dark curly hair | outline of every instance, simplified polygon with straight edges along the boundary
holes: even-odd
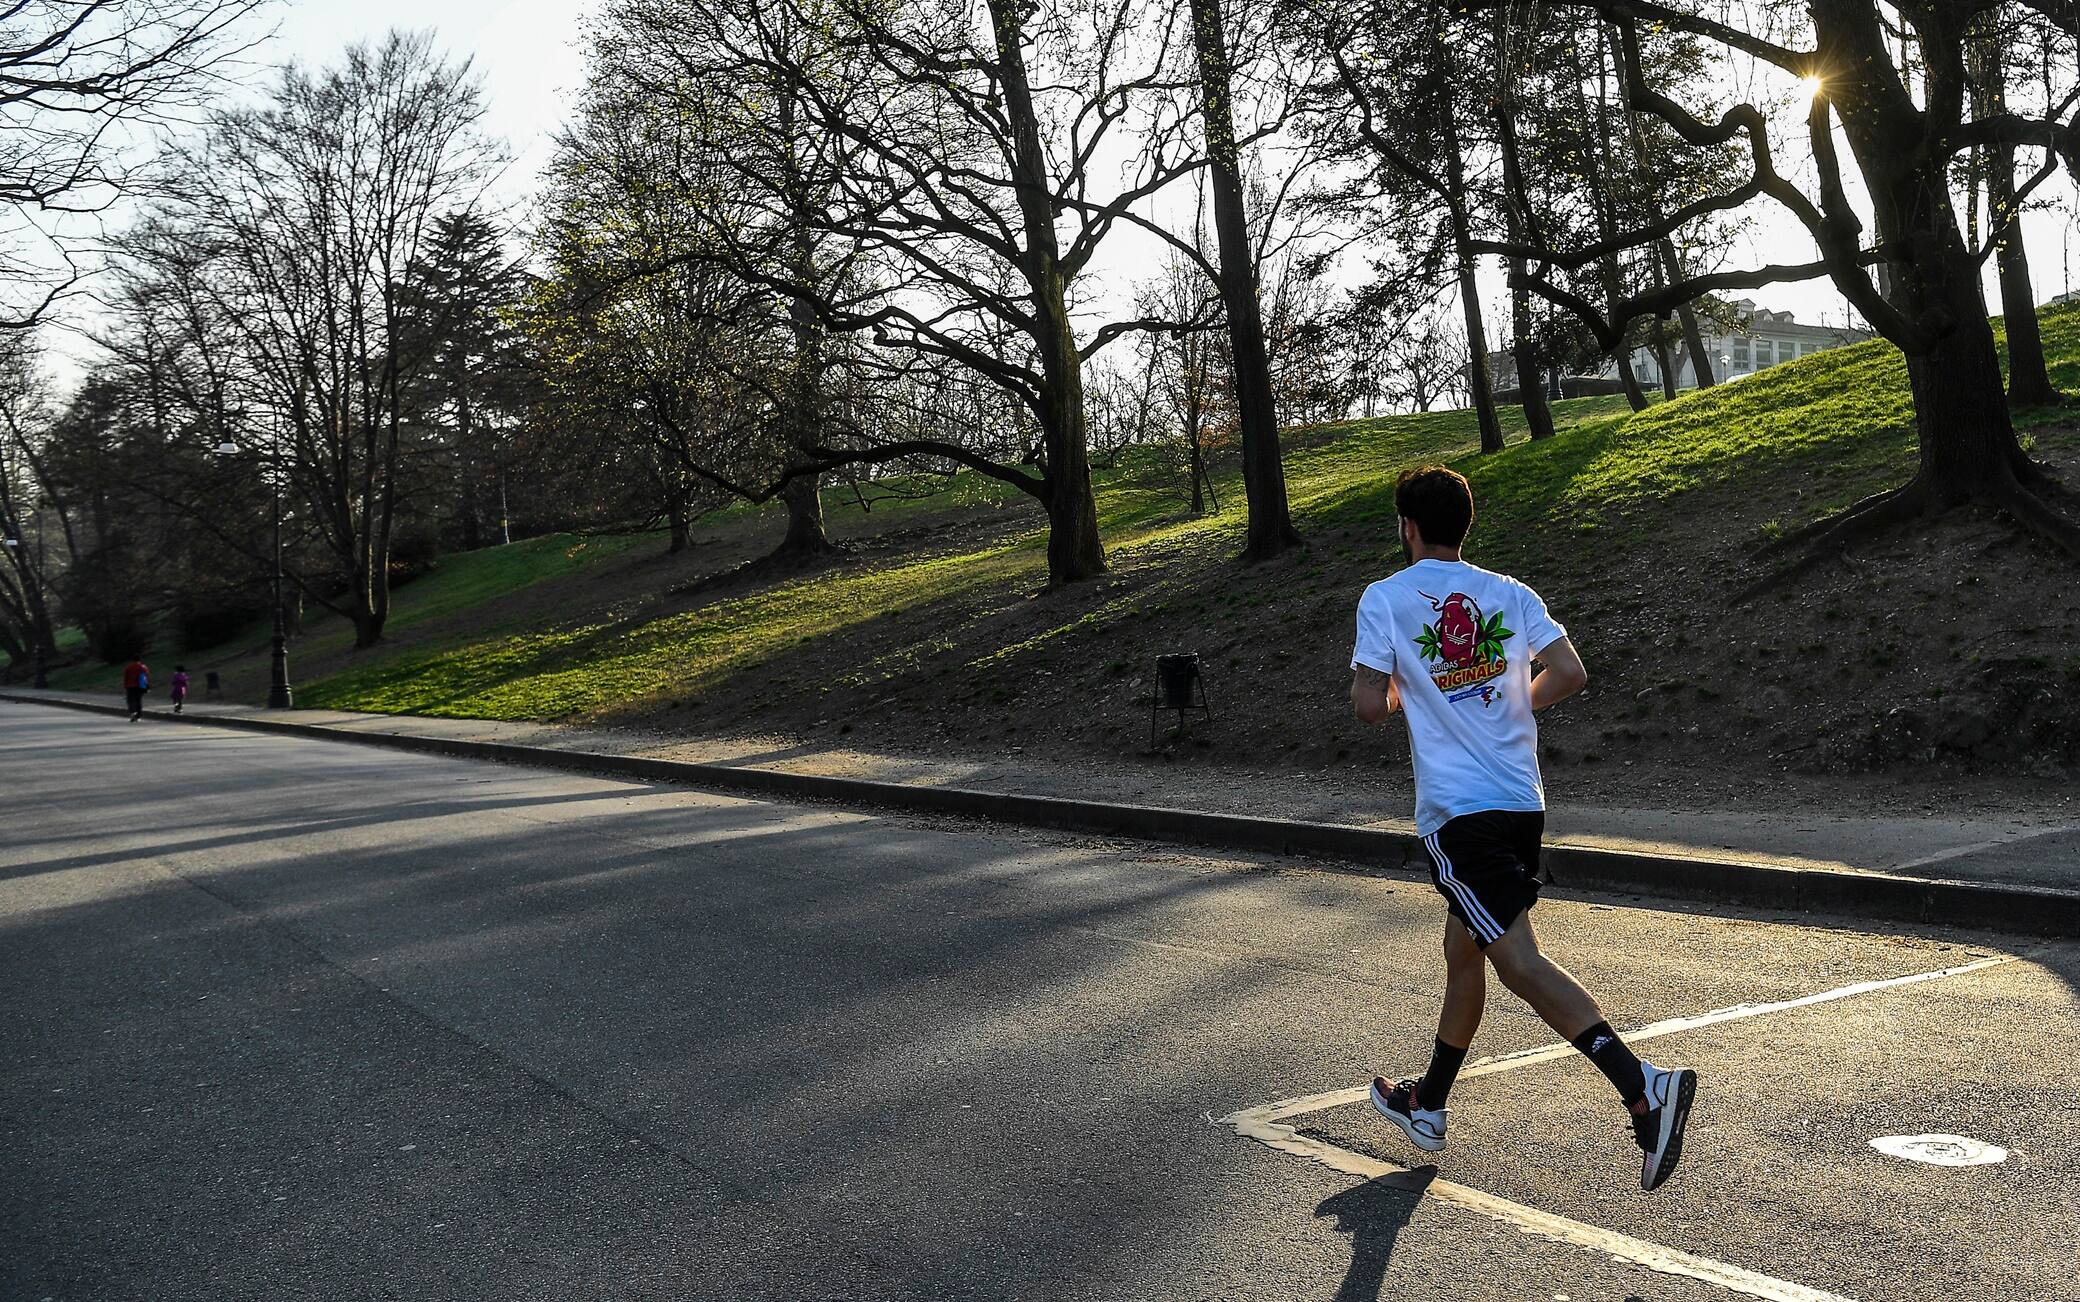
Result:
[[[1397,515],[1416,522],[1425,543],[1433,546],[1456,547],[1461,545],[1475,518],[1473,499],[1469,483],[1462,475],[1446,467],[1431,465],[1404,470],[1398,481],[1395,497]]]

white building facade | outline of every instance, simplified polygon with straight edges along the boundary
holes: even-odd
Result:
[[[1699,325],[1715,380],[1723,381],[1755,373],[1781,363],[1870,338],[1871,332],[1847,326],[1820,326],[1795,322],[1791,313],[1758,308],[1749,299],[1732,302],[1733,324],[1729,327],[1700,318]],[[1671,361],[1678,389],[1696,387],[1696,372],[1675,322],[1667,323]],[[1642,347],[1633,352],[1633,372],[1644,387],[1657,388],[1663,385],[1659,362],[1652,349]],[[1614,363],[1599,377],[1615,381],[1619,376]]]

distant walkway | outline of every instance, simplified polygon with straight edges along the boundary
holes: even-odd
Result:
[[[1072,765],[1011,754],[982,760],[899,757],[771,738],[695,739],[642,730],[298,709],[282,717],[346,730],[495,741],[589,753],[632,755],[882,781],[1077,798],[1408,830],[1406,783],[1382,781],[1372,790],[1356,789],[1351,776],[1108,761],[1101,756]],[[2043,817],[1833,816],[1762,809],[1675,811],[1555,801],[1550,813],[1549,840],[1595,848],[1807,867],[1850,868],[1912,876],[2080,889],[2080,807],[2066,822]],[[6,688],[8,694],[114,704],[118,695]],[[271,713],[257,707],[190,701],[188,711],[198,715]]]

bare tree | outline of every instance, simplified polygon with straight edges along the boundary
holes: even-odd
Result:
[[[1227,325],[1248,512],[1245,559],[1265,560],[1301,542],[1291,520],[1280,447],[1278,417],[1260,295],[1257,248],[1245,202],[1242,149],[1235,133],[1235,79],[1221,0],[1188,0],[1194,37],[1202,125],[1218,248],[1217,282]],[[1194,501],[1198,513],[1199,481],[1195,460]]]
[[[13,662],[33,661],[40,670],[57,656],[49,550],[44,546],[44,518],[47,511],[45,472],[40,455],[50,414],[48,397],[32,332],[23,331],[0,337],[0,550],[0,646]]]
[[[0,283],[0,330],[31,327],[80,280],[68,218],[104,211],[132,184],[139,163],[132,134],[193,107],[212,86],[212,69],[236,48],[234,29],[262,0],[20,0],[0,7],[0,209]]]
[[[1355,6],[1329,0],[1292,0],[1291,21],[1322,53],[1334,71],[1330,83],[1316,88],[1318,130],[1349,141],[1344,154],[1378,177],[1383,196],[1393,203],[1425,202],[1441,210],[1440,233],[1459,292],[1469,346],[1468,383],[1484,452],[1501,450],[1504,438],[1497,413],[1478,284],[1478,184],[1468,138],[1471,97],[1460,93],[1470,77],[1464,65],[1479,57],[1481,35],[1459,8],[1438,0],[1367,0]]]
[[[305,595],[350,619],[362,648],[379,641],[388,615],[391,544],[412,461],[432,450],[432,431],[407,427],[406,388],[431,354],[412,340],[409,275],[427,251],[438,218],[475,207],[496,157],[477,129],[483,101],[468,65],[439,57],[425,35],[392,34],[374,46],[352,46],[338,65],[316,72],[288,68],[264,106],[214,111],[201,137],[180,147],[166,197],[123,249],[131,306],[128,331],[109,340],[140,364],[154,352],[136,345],[157,333],[177,331],[189,365],[177,394],[207,423],[208,437],[234,444],[255,475],[273,475],[330,561],[326,583],[302,575]]]
[[[2048,405],[2059,400],[2046,365],[2021,217],[2023,212],[2016,176],[2017,146],[1998,141],[1984,148],[1982,163],[1988,203],[1986,241],[1995,251],[2008,356],[2009,398],[2017,406]],[[2008,63],[2027,43],[2026,24],[2020,23],[2012,6],[1998,5],[1984,13],[1970,52],[1967,72],[1974,82],[1973,111],[1977,117],[1990,117],[2008,113]],[[2043,45],[2047,74],[2051,49]]]
[[[1222,425],[1229,423],[1230,387],[1221,383],[1225,360],[1215,329],[1222,307],[1220,291],[1196,261],[1173,251],[1167,257],[1160,275],[1141,287],[1138,309],[1144,315],[1176,322],[1170,329],[1152,333],[1144,342],[1148,367],[1165,402],[1183,457],[1191,515],[1205,515],[1209,500],[1219,509],[1211,482],[1209,456]],[[1203,240],[1203,222],[1196,226]]]
[[[1527,24],[1514,22],[1515,10],[1499,6],[1495,9],[1492,42],[1495,92],[1493,102],[1501,170],[1500,205],[1511,242],[1523,244],[1540,228],[1519,142],[1520,84],[1536,62],[1540,44],[1535,14]],[[1531,440],[1550,438],[1555,430],[1545,391],[1529,291],[1524,283],[1527,266],[1521,255],[1510,259],[1511,342],[1518,396]]]
[[[682,193],[662,184],[628,194],[588,167],[566,171],[541,239],[549,273],[539,286],[526,321],[538,351],[550,361],[543,379],[551,395],[631,455],[655,489],[656,510],[669,526],[669,553],[685,551],[695,516],[727,502],[740,485],[768,480],[785,455],[775,444],[774,419],[783,402],[786,318],[773,298],[736,280],[718,263],[678,258],[688,248]],[[636,275],[622,275],[629,267],[659,268]]]
[[[852,437],[818,446],[788,473],[922,457],[954,461],[1030,494],[1048,510],[1050,581],[1070,583],[1106,569],[1090,475],[1083,368],[1106,344],[1157,322],[1125,317],[1087,326],[1084,279],[1107,236],[1123,223],[1146,225],[1145,200],[1200,164],[1175,105],[1184,83],[1171,70],[1175,15],[1161,0],[1119,0],[1099,7],[1061,2],[908,0],[873,6],[817,0],[655,0],[645,12],[688,15],[685,23],[655,22],[651,50],[680,63],[686,80],[705,82],[719,69],[742,68],[734,83],[783,88],[827,190],[811,212],[789,201],[786,178],[753,155],[711,212],[736,274],[802,304],[824,330],[864,333],[878,346],[954,361],[1016,399],[1030,415],[1036,441],[1007,462],[956,441]],[[880,269],[887,291],[870,304],[774,264],[766,231],[796,227],[845,241]],[[1139,132],[1120,180],[1108,184],[1113,148],[1129,132]],[[744,159],[726,137],[715,144],[725,159]],[[763,208],[766,221],[745,221],[745,207]]]
[[[691,258],[732,266],[746,285],[766,295],[788,330],[791,348],[782,370],[770,373],[774,459],[788,473],[774,486],[755,479],[739,487],[780,499],[788,514],[781,555],[816,556],[830,553],[819,486],[825,470],[817,453],[843,424],[830,404],[846,380],[826,374],[837,355],[822,303],[856,311],[864,300],[857,287],[880,279],[852,236],[824,222],[839,186],[834,171],[849,165],[850,150],[830,140],[827,118],[851,100],[843,5],[761,6],[746,0],[615,0],[593,23],[591,69],[580,112],[558,141],[566,187],[579,178],[601,196],[618,189],[626,205],[654,204],[663,193],[675,193],[684,218],[670,233],[672,245],[654,250],[652,268]],[[650,268],[629,264],[622,278],[647,275]]]

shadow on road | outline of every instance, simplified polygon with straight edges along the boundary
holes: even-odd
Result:
[[[1343,954],[1431,952],[1436,907],[1355,910],[1343,879],[1247,874],[1191,864],[1124,872],[1114,843],[1026,840],[929,822],[524,772],[268,742],[224,747],[228,761],[140,775],[123,815],[166,836],[123,851],[76,837],[59,857],[38,837],[40,867],[151,864],[169,871],[69,878],[0,920],[0,1043],[0,1132],[15,1155],[0,1210],[1,1294],[33,1296],[5,1267],[165,1298],[223,1296],[225,1262],[244,1262],[254,1283],[286,1267],[247,1246],[292,1225],[295,1253],[338,1272],[360,1271],[373,1241],[412,1265],[404,1296],[463,1296],[435,1274],[485,1281],[475,1295],[582,1295],[602,1263],[640,1263],[665,1297],[974,1295],[978,1261],[1043,1262],[1058,1277],[1118,1280],[1108,1297],[1156,1296],[1203,1265],[1179,1225],[1228,1224],[1242,1204],[1209,1192],[1184,1208],[1168,1185],[1263,1161],[1239,1145],[1206,1146],[1198,1106],[1266,1097],[1273,1083],[1356,1060],[1369,1036],[1314,1028],[1313,999],[1340,999]],[[1358,1184],[1314,1209],[1353,1241],[1336,1298],[1379,1302],[1400,1235],[1437,1173],[1427,1168]],[[54,767],[44,791],[94,792],[134,742],[119,725],[79,730],[37,761]],[[1403,1252],[1397,1285],[1435,1270],[1434,1213]],[[1295,1293],[1328,1296],[1339,1255],[1316,1253]],[[1878,926],[1799,918],[1845,952]],[[2050,945],[2034,959],[2072,987],[2080,949]],[[795,1252],[805,1207],[831,1255]],[[1229,1036],[1220,1072],[1202,1068],[1207,1035]],[[1778,948],[1770,933],[1741,932],[1715,943]],[[1263,1221],[1280,1234],[1295,1208]]]
[[[1335,1216],[1335,1230],[1352,1236],[1352,1261],[1335,1298],[1337,1302],[1378,1302],[1395,1243],[1402,1228],[1406,1226],[1438,1170],[1433,1165],[1406,1172],[1378,1177],[1326,1199],[1314,1209],[1316,1218]]]

